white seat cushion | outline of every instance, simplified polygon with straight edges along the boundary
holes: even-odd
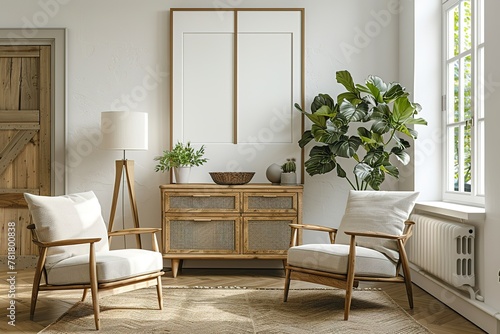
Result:
[[[99,252],[96,253],[96,258],[97,278],[99,283],[111,282],[140,275],[160,271],[163,267],[163,259],[161,253],[147,250],[137,249],[124,249]],[[88,255],[79,255],[60,261],[47,270],[48,284],[56,285],[75,284],[89,284],[89,259]]]
[[[349,245],[339,244],[308,244],[304,245],[292,247],[288,251],[288,264],[293,266],[339,274],[346,274],[348,263]],[[384,254],[372,249],[357,246],[356,251],[355,274],[358,276],[371,276],[394,277],[396,274],[396,264],[384,255]]]

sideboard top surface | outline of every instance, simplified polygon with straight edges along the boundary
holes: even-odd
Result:
[[[250,183],[242,185],[221,185],[209,183],[188,183],[186,184],[171,184],[159,185],[160,189],[172,189],[170,190],[179,189],[197,189],[216,190],[225,189],[238,190],[236,189],[245,190],[270,190],[270,189],[278,191],[283,190],[299,190],[303,189],[303,184],[291,185],[275,185],[268,183]]]

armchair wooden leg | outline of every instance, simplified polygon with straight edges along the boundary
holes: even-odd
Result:
[[[93,242],[90,246],[89,266],[90,272],[90,278],[92,298],[94,316],[96,329],[99,330],[100,328],[99,301],[98,290],[98,285],[96,267],[96,263],[94,246]]]
[[[30,320],[33,320],[39,291],[39,287],[42,275],[47,252],[47,248],[40,248],[39,251],[39,257],[37,265],[33,282],[32,291],[30,310]]]
[[[156,285],[158,299],[159,307],[160,310],[163,310],[163,304],[162,287],[161,276],[158,276],[157,279],[157,287]]]
[[[87,287],[86,289],[85,287],[83,290],[81,301],[83,302],[86,298],[88,291]]]
[[[400,245],[399,246],[400,250],[401,262],[404,276],[407,295],[408,300],[410,309],[413,309],[413,299],[412,286],[411,275],[407,257],[406,252],[404,249],[404,246],[401,240],[399,240]]]
[[[355,270],[356,249],[355,246],[355,237],[351,236],[348,265],[347,272],[346,292],[345,299],[344,320],[348,320],[350,309],[354,282]]]
[[[285,271],[286,271],[285,278],[284,292],[283,301],[286,302],[288,297],[289,289],[290,284],[291,270],[287,268]]]

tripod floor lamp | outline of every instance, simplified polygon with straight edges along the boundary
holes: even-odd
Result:
[[[124,171],[127,183],[130,202],[134,223],[134,227],[139,228],[139,219],[136,200],[134,182],[134,160],[126,160],[126,150],[148,150],[148,114],[141,112],[117,111],[106,111],[101,113],[101,124],[102,142],[101,147],[105,149],[119,150],[123,150],[123,159],[115,161],[115,178],[113,196],[108,228],[108,232],[112,232],[117,205],[120,187]],[[136,234],[137,247],[142,248],[140,236]]]

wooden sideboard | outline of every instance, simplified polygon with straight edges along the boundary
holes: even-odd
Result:
[[[171,260],[172,272],[175,278],[185,259],[280,259],[285,263],[290,241],[291,230],[288,224],[295,223],[302,223],[302,203],[303,185],[250,184],[229,186],[212,184],[169,184],[160,186],[162,209],[162,234],[163,258]]]

